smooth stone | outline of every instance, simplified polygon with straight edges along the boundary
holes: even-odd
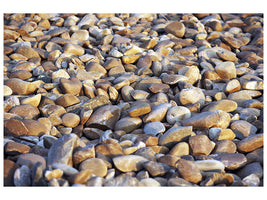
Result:
[[[236,145],[233,141],[229,140],[221,140],[217,142],[215,148],[213,152],[214,154],[225,153],[235,153],[237,149]]]
[[[235,101],[238,105],[238,106],[242,106],[243,103],[248,100],[252,99],[253,95],[254,96],[253,94],[248,91],[250,90],[240,90],[242,91],[237,91],[232,93],[228,95],[228,99],[231,100]],[[253,93],[255,92],[259,92],[257,91],[253,91]]]
[[[28,104],[22,104],[24,105],[19,105],[12,107],[9,111],[9,113],[16,114],[25,118],[26,119],[34,119],[38,118],[38,117],[40,114],[40,112],[38,108],[32,105]]]
[[[240,152],[251,152],[262,147],[263,145],[263,132],[262,134],[258,134],[250,136],[247,137],[243,139],[237,143],[237,147]]]
[[[5,136],[9,136],[18,137],[23,135],[27,135],[28,131],[29,131],[23,122],[19,120],[13,119],[12,118],[7,120],[4,123],[4,134]]]
[[[76,174],[69,177],[68,178],[69,181],[72,186],[74,186],[74,184],[84,184],[92,175],[92,171],[88,169],[84,170],[83,170]]]
[[[110,129],[114,129],[115,125],[120,117],[120,109],[118,106],[106,105],[99,108],[95,111],[93,113],[90,117],[88,121],[86,122],[86,126],[95,128],[104,129],[102,130]]]
[[[238,57],[237,59],[236,54],[230,51],[226,50],[218,50],[216,53],[220,58],[226,61],[229,61],[234,62],[238,60]]]
[[[16,51],[16,53],[20,54],[28,58],[28,59],[36,57],[39,57],[39,55],[33,48],[26,46],[23,46],[19,47]]]
[[[3,165],[4,181],[3,179],[4,185],[5,186],[14,186],[14,174],[17,168],[19,168],[19,165],[14,162],[10,160],[4,159]]]
[[[89,34],[87,30],[79,30],[75,31],[71,36],[71,40],[72,39],[80,41],[84,41],[89,39]]]
[[[225,87],[224,92],[229,93],[231,93],[239,91],[241,88],[240,82],[236,79],[233,79],[228,82],[227,83]]]
[[[154,177],[157,176],[164,176],[170,169],[170,168],[167,164],[155,162],[153,161],[149,161],[144,163],[144,168],[148,171],[150,175]]]
[[[221,153],[223,154],[218,154],[218,155],[214,157],[214,159],[219,161],[223,163],[225,165],[225,169],[230,170],[235,170],[243,166],[247,163],[247,159],[246,158],[243,154],[237,153]]]
[[[9,86],[5,85],[3,87],[3,92],[4,96],[7,96],[12,95],[13,91],[12,90]]]
[[[181,159],[177,161],[177,167],[179,171],[179,172],[183,178],[187,181],[191,182],[192,183],[198,183],[202,180],[202,176],[200,171],[197,166],[193,161],[189,161],[184,159]]]
[[[260,182],[260,181],[259,177],[255,174],[251,174],[242,179],[242,183],[246,185],[247,186],[259,186]]]
[[[31,172],[28,166],[26,165],[22,165],[21,167],[15,170],[14,177],[14,185],[17,186],[31,186]]]
[[[80,118],[79,115],[78,115],[74,113],[66,113],[62,115],[62,123],[64,126],[73,128],[77,126],[80,122]]]
[[[231,47],[238,49],[242,46],[244,46],[249,43],[250,39],[247,37],[233,38],[235,37],[225,36],[227,37],[223,37],[223,40],[227,42]]]
[[[237,175],[241,178],[243,179],[244,178],[252,174],[254,174],[260,178],[262,178],[263,174],[263,169],[259,162],[252,162],[254,163],[250,163],[245,166],[237,172]]]
[[[61,163],[56,163],[56,162],[52,164],[52,168],[54,169],[58,169],[62,171],[63,171],[64,174],[68,176],[70,176],[78,173],[79,171],[75,168],[65,164]],[[58,177],[60,176],[61,172],[58,172],[56,173]]]
[[[190,66],[189,68],[189,66],[181,67],[183,68],[179,69],[179,75],[182,75],[188,78],[187,82],[193,85],[194,84],[200,79],[201,79],[201,77],[200,72],[198,67],[194,65]]]
[[[159,139],[159,145],[163,145],[169,147],[170,147],[177,143],[181,141],[186,140],[191,136],[195,135],[195,134],[192,130],[192,126],[182,127],[184,126],[181,126],[177,127],[171,128],[164,133]]]
[[[205,100],[205,96],[201,89],[196,87],[192,87],[190,88],[182,89],[180,93],[179,94],[179,100],[182,105],[192,104],[203,101]]]
[[[60,82],[60,86],[62,89],[64,94],[65,93],[69,93],[75,95],[79,95],[80,92],[82,88],[82,84],[81,81],[77,78],[65,79],[67,78],[61,78],[59,82]]]
[[[209,155],[212,151],[215,145],[212,143],[206,135],[197,135],[189,138],[189,144],[192,150],[194,156],[195,155]]]
[[[202,186],[218,186],[223,185],[230,186],[235,180],[235,178],[233,174],[221,172],[206,172],[206,179],[199,184]]]
[[[59,69],[59,70],[53,72],[52,75],[52,82],[55,83],[59,83],[61,78],[69,79],[70,77],[70,76],[67,71],[63,69]]]
[[[143,118],[143,122],[145,123],[158,121],[162,121],[166,114],[169,107],[171,107],[171,104],[167,103],[163,103],[161,104],[160,104],[153,106],[150,113],[146,114]]]
[[[173,22],[169,24],[165,27],[165,31],[168,33],[170,33],[174,35],[179,38],[183,37],[185,33],[185,25],[183,23],[176,21]]]
[[[132,118],[134,117],[125,117],[121,119],[115,124],[115,126],[114,130],[116,131],[119,130],[123,130],[127,133],[129,133],[138,128],[142,125],[142,120],[138,117]]]
[[[69,43],[66,43],[64,47],[64,53],[71,53],[75,55],[80,56],[84,54],[85,52],[84,48],[78,45]]]
[[[130,92],[130,93],[133,99],[137,101],[138,100],[144,100],[148,98],[149,94],[149,93],[143,90],[133,90],[131,91]]]
[[[139,184],[141,185],[139,186],[148,187],[157,187],[161,186],[159,182],[154,179],[150,178],[145,178],[147,179],[142,179]]]
[[[187,107],[181,106],[175,106],[168,109],[168,111],[166,117],[167,122],[170,124],[175,124],[176,122],[180,122],[191,117],[191,113],[189,109]]]
[[[177,84],[180,81],[186,81],[189,79],[185,76],[176,74],[164,74],[162,77],[162,82],[169,85],[173,85]]]
[[[134,154],[135,155],[141,156],[145,158],[150,161],[156,161],[156,159],[155,152],[151,149],[153,148],[147,147],[141,147],[143,148],[139,148]]]
[[[200,171],[212,171],[216,170],[217,172],[217,170],[223,172],[225,167],[223,163],[219,161],[215,160],[197,160],[199,161],[194,161],[194,164],[198,167]]]
[[[53,178],[58,179],[62,177],[63,175],[63,171],[60,169],[55,169],[51,171],[49,170],[47,170],[44,175],[47,180],[49,181],[53,179]]]
[[[27,95],[33,93],[37,88],[37,87],[34,83],[21,80],[22,79],[14,78],[9,78],[5,83],[5,85],[9,87],[13,92],[13,94],[23,95]]]
[[[123,155],[125,156],[120,156],[113,158],[113,162],[116,168],[121,171],[124,172],[138,171],[142,169],[143,168],[143,164],[147,161],[147,159],[141,156],[135,155]]]
[[[29,119],[24,119],[26,120],[22,120],[22,121],[28,130],[27,136],[37,136],[41,137],[40,136],[45,134],[49,134],[49,130],[47,129],[45,125],[44,125],[40,122],[35,120]]]
[[[52,124],[53,125],[55,126],[61,124],[62,122],[61,118],[59,117],[63,114],[66,113],[66,109],[65,111],[64,107],[57,105],[52,104],[48,104],[43,106],[40,108],[40,110],[43,116],[48,118]]]
[[[80,170],[84,170],[89,169],[93,174],[97,176],[104,177],[107,173],[107,166],[103,160],[98,158],[90,158],[85,160],[80,164],[79,169]]]
[[[221,63],[217,65],[216,65],[215,69],[218,75],[223,79],[232,79],[236,78],[236,69],[234,63],[229,61],[228,61]]]
[[[19,155],[19,156],[16,163],[20,165],[25,165],[31,169],[35,164],[39,162],[42,163],[42,169],[44,170],[46,167],[46,162],[45,158],[39,155],[32,153],[27,153],[23,154]]]
[[[261,162],[259,163],[263,164],[263,147],[261,148],[259,148],[251,152],[246,155],[247,161],[248,163],[255,162]]]
[[[263,88],[264,86],[263,81],[247,81],[242,83],[242,87],[243,89],[252,90],[261,90],[265,89]]]
[[[84,67],[86,67],[86,71],[91,72],[91,71],[95,71],[100,73],[105,74],[107,73],[107,71],[103,66],[96,62],[90,62]]]
[[[183,126],[204,127],[208,128],[212,127],[215,127],[224,129],[228,127],[229,124],[231,119],[229,114],[224,111],[219,110],[217,111],[207,112],[203,112],[195,115],[192,117],[187,119],[182,122]]]
[[[140,103],[136,105],[135,105],[130,108],[128,112],[130,116],[134,118],[134,117],[138,117],[145,114],[149,113],[151,110],[150,104],[146,103]]]
[[[190,182],[185,180],[186,179],[175,177],[177,178],[170,178],[168,181],[167,185],[169,186],[173,186],[186,187],[191,187],[194,185]]]
[[[209,105],[202,109],[202,112],[211,111],[221,110],[227,112],[232,112],[236,110],[238,105],[237,104],[235,101],[224,99],[221,100],[212,102]]]
[[[65,135],[60,138],[53,143],[49,150],[48,155],[48,165],[52,165],[55,163],[59,163],[71,166],[72,168],[73,164],[73,150],[79,145],[80,141],[77,135],[70,133],[72,134]]]
[[[6,155],[17,155],[27,153],[29,153],[30,149],[31,148],[27,145],[15,142],[8,142],[4,147],[4,151]]]
[[[210,128],[209,131],[209,138],[214,141],[227,140],[233,140],[236,136],[234,132],[230,129],[213,128]]]
[[[160,155],[159,159],[158,157],[157,160],[158,162],[163,163],[167,165],[175,168],[176,166],[176,162],[180,159],[182,158],[180,156],[172,155],[166,154],[168,155]]]
[[[39,94],[29,97],[26,98],[21,101],[21,104],[28,104],[32,105],[36,107],[38,107],[39,104],[41,100],[41,94]]]
[[[112,158],[123,155],[123,150],[119,143],[117,141],[110,139],[106,139],[104,142],[106,143],[98,144],[95,148],[95,152],[96,154],[99,153],[109,158]]]
[[[143,142],[146,146],[153,146],[158,145],[158,140],[159,140],[157,136],[150,134],[139,134],[136,138],[135,142],[139,142],[139,141]]]
[[[95,15],[90,13],[91,14],[87,14],[81,18],[81,19],[78,23],[77,25],[80,27],[87,25],[94,25],[97,20],[98,20],[96,16]]]
[[[157,135],[158,134],[166,132],[164,131],[166,130],[164,125],[162,125],[164,124],[158,121],[154,121],[156,122],[151,122],[146,124],[144,127],[144,133],[147,134]]]
[[[180,156],[185,155],[189,155],[189,144],[186,142],[181,142],[177,143],[170,151],[169,154],[171,155]]]
[[[4,108],[4,112],[8,112],[11,108],[17,105],[20,105],[20,101],[18,97],[14,96],[11,96],[3,102],[4,106],[3,104]]]
[[[235,134],[237,138],[242,139],[243,139],[249,136],[255,135],[257,131],[257,128],[255,126],[248,122],[244,120],[237,120],[232,123],[230,127],[231,127],[231,128]]]
[[[170,86],[166,84],[160,83],[151,83],[148,88],[151,92],[156,93],[162,92],[164,93],[168,92],[168,91],[170,88]]]
[[[140,183],[137,178],[131,176],[131,175],[126,174],[122,174],[118,176],[113,179],[109,180],[104,183],[104,186],[108,186],[115,187],[120,186],[120,187],[124,186],[122,187],[127,187],[140,186]]]
[[[56,104],[61,106],[66,107],[80,103],[80,100],[75,96],[72,94],[68,93],[66,94],[65,94],[56,99],[55,102]]]

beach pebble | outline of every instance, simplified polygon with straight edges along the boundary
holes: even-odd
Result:
[[[141,156],[135,155],[126,155],[124,156],[120,156],[113,158],[113,161],[116,168],[121,171],[124,172],[138,171],[143,168],[144,163],[148,160],[147,159]]]

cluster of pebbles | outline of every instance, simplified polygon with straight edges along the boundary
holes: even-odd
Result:
[[[4,85],[3,89],[4,97],[4,186],[263,186],[263,14],[257,14],[114,14],[102,13],[94,14],[33,14],[4,14]]]

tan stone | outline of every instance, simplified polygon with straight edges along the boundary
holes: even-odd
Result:
[[[104,177],[107,173],[107,166],[103,160],[98,158],[91,158],[87,159],[80,164],[79,169],[82,170],[90,170],[92,174],[96,175],[97,176]]]
[[[213,149],[215,145],[212,143],[206,135],[197,135],[189,138],[189,144],[193,152],[193,155],[209,155]]]
[[[185,159],[181,159],[177,161],[177,167],[179,171],[179,172],[185,180],[186,180],[193,183],[198,183],[202,180],[202,176],[200,171],[197,166],[193,161],[183,160]]]
[[[65,126],[73,128],[77,126],[80,122],[80,118],[79,115],[78,115],[74,113],[65,113],[67,114],[63,114],[62,117],[62,124]]]

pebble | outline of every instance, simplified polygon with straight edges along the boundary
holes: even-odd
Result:
[[[156,158],[155,153],[153,149],[149,147],[141,147],[143,148],[139,148],[134,154],[135,155],[141,156],[145,158],[150,161],[156,161]]]
[[[237,104],[235,101],[224,99],[218,101],[212,102],[210,104],[201,110],[204,112],[208,111],[212,111],[221,110],[227,112],[232,112],[236,110],[238,105]]]
[[[90,172],[97,176],[104,177],[107,173],[107,166],[103,160],[98,158],[89,158],[85,160],[79,165],[79,170],[88,170],[86,169],[90,170]]]
[[[183,140],[187,140],[191,136],[195,135],[195,134],[192,130],[192,126],[188,126],[186,127],[175,127],[168,130],[160,137],[159,141],[159,145],[163,145],[169,147],[170,147],[179,142]]]
[[[39,162],[43,165],[42,166],[43,171],[46,167],[46,161],[42,156],[32,153],[27,153],[19,155],[16,163],[20,165],[20,166],[25,165],[30,169],[37,163]]]
[[[12,90],[13,94],[26,95],[33,93],[37,88],[37,86],[31,82],[24,81],[20,79],[16,78],[11,78],[5,82],[5,85],[9,87]]]
[[[182,177],[187,181],[191,182],[192,183],[198,183],[202,180],[202,176],[200,171],[196,164],[192,161],[190,161],[183,159],[181,159],[177,161],[177,168]]]
[[[215,145],[209,139],[206,135],[196,135],[189,138],[189,143],[191,150],[192,148],[193,155],[209,155],[213,149]]]
[[[26,98],[21,101],[21,104],[28,104],[32,105],[36,107],[38,107],[39,104],[41,100],[41,94],[39,94],[29,97]]]
[[[199,161],[194,161],[194,164],[198,167],[200,171],[218,171],[223,172],[225,167],[223,163],[219,161],[215,160],[197,160]]]
[[[25,125],[22,121],[14,119],[11,118],[11,119],[6,120],[4,123],[4,132],[5,136],[9,136],[18,137],[23,135],[27,135],[28,131],[27,127]]]
[[[117,121],[117,123],[115,125],[114,129],[115,131],[122,130],[126,132],[127,133],[129,133],[140,127],[142,124],[142,120],[138,117],[124,117]]]
[[[247,161],[246,157],[242,154],[240,153],[223,153],[218,155],[213,159],[220,161],[225,165],[225,169],[230,170],[235,170],[245,165]]]
[[[14,177],[14,185],[17,186],[31,186],[31,172],[28,166],[26,165],[22,165],[21,167],[15,170]]]
[[[19,165],[12,161],[7,159],[4,159],[3,165],[4,179],[4,186],[14,186],[14,174],[17,168],[18,170],[19,166]]]
[[[215,69],[218,75],[223,79],[231,79],[236,78],[236,69],[234,63],[229,61],[225,61],[227,62],[219,63],[221,64],[216,65]]]
[[[170,168],[167,164],[154,162],[155,161],[149,161],[144,163],[144,168],[148,171],[150,175],[154,177],[157,176],[164,176],[170,169]]]
[[[31,148],[27,145],[15,142],[9,142],[4,146],[5,150],[5,154],[10,155],[17,155],[22,154],[29,153],[30,149]]]
[[[221,153],[235,153],[237,149],[236,144],[230,140],[221,140],[217,142],[215,148],[213,152],[214,154]]]
[[[249,136],[255,135],[257,131],[257,128],[255,126],[244,120],[238,120],[234,122],[233,122],[230,127],[231,127],[231,128],[235,134],[237,138],[242,139],[243,139]]]
[[[35,120],[29,119],[24,119],[26,120],[22,120],[22,121],[28,130],[27,135],[28,136],[42,136],[44,134],[49,134],[49,130],[47,129],[45,125],[44,125],[40,122]]]
[[[151,112],[147,114],[143,117],[143,122],[146,123],[150,122],[161,121],[165,116],[169,107],[172,106],[168,103],[161,103],[163,104],[156,105],[151,108]]]
[[[117,106],[106,105],[104,106],[99,108],[94,112],[92,114],[89,119],[86,123],[86,126],[90,127],[97,128],[105,130],[108,129],[112,129],[114,128],[116,123],[120,117],[120,108]]]
[[[82,84],[79,79],[75,78],[68,79],[64,78],[61,78],[59,82],[60,86],[62,89],[63,93],[69,93],[75,95],[79,95],[80,91],[82,88]]]
[[[72,94],[68,93],[66,94],[65,94],[56,99],[55,102],[56,104],[61,106],[66,107],[77,104],[78,103],[80,103],[80,100],[75,96]]]
[[[255,135],[249,136],[243,139],[237,143],[237,147],[239,151],[244,152],[250,152],[255,150],[263,146],[263,134],[257,134]]]
[[[102,144],[98,144],[100,145],[96,146],[95,150],[96,154],[99,153],[108,157],[111,158],[118,156],[119,156],[123,155],[123,151],[121,146],[116,142],[111,139],[111,140],[108,139],[104,141],[107,143]]]
[[[142,179],[139,184],[141,185],[139,186],[146,187],[157,187],[161,186],[159,182],[154,179],[150,178],[145,178],[147,179]]]
[[[185,28],[184,24],[180,22],[176,21],[175,21],[171,23],[165,27],[165,31],[168,33],[170,33],[174,35],[175,36],[180,38],[184,36],[186,28],[185,30]]]
[[[189,155],[189,144],[186,142],[181,142],[177,143],[170,151],[169,154],[171,155],[180,156],[185,155]]]
[[[191,113],[189,109],[187,107],[181,106],[175,106],[168,109],[168,111],[166,115],[166,119],[169,124],[174,124],[178,122],[182,122],[182,121],[191,117]]]
[[[164,133],[166,129],[163,123],[162,123],[158,121],[154,121],[156,122],[151,122],[146,124],[144,127],[144,133],[147,134],[157,135],[161,133]]]
[[[55,163],[59,163],[71,166],[72,168],[73,164],[73,157],[72,155],[74,148],[78,146],[79,144],[79,138],[74,134],[70,134],[63,136],[54,142],[50,148],[48,154],[48,161],[47,159],[48,165],[52,165]]]
[[[90,158],[94,158],[95,156],[95,149],[94,145],[90,144],[88,144],[88,145],[77,151],[73,154],[73,164],[75,165],[79,164],[83,161]]]
[[[170,178],[168,181],[168,186],[177,186],[182,187],[180,186],[185,187],[189,187],[191,186],[192,188],[193,184],[190,182],[185,180],[185,179],[177,177],[173,178]]]
[[[80,118],[79,115],[78,115],[74,113],[66,113],[62,115],[62,123],[64,126],[73,128],[77,126],[80,122]]]
[[[201,89],[200,88],[192,87],[190,88],[182,89],[180,93],[179,94],[179,102],[183,105],[193,104],[199,102],[203,101],[205,100],[205,96]]]
[[[138,104],[130,108],[129,111],[128,110],[130,116],[133,117],[138,117],[145,114],[149,113],[151,110],[150,104],[146,103],[138,103]]]
[[[121,171],[124,172],[138,171],[143,168],[144,163],[148,160],[147,159],[141,156],[135,155],[123,155],[125,156],[120,156],[113,158],[113,162],[116,168]]]
[[[236,136],[234,132],[230,129],[213,128],[210,128],[209,131],[209,138],[214,141],[229,140],[233,140]]]
[[[256,175],[259,179],[260,178],[263,176],[263,169],[259,162],[252,162],[254,163],[250,163],[245,166],[237,172],[238,176],[242,179],[252,174]]]

